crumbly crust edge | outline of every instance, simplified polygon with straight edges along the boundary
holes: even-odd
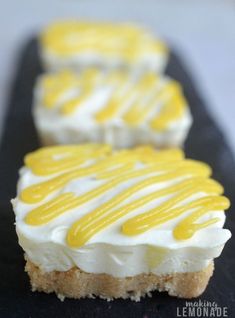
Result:
[[[171,296],[190,299],[200,296],[206,288],[214,269],[214,263],[212,262],[204,269],[197,272],[175,273],[164,275],[156,275],[152,273],[148,274],[141,274],[131,277],[118,278],[107,274],[103,274],[87,273],[76,267],[64,272],[60,271],[44,272],[37,266],[29,260],[26,260],[25,270],[29,275],[32,291],[40,291],[47,293],[51,293],[55,292],[59,299],[64,300],[64,298],[93,298],[96,296],[108,300],[112,300],[116,298],[130,299],[135,301],[139,301],[141,297],[150,296],[152,291],[166,291]]]

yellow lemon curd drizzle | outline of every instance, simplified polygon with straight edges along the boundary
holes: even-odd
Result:
[[[125,175],[129,170],[133,168],[134,163],[135,163],[133,159],[138,159],[133,151],[131,157],[130,151],[123,151],[114,155],[110,158],[104,159],[86,167],[80,167],[76,169],[68,170],[60,175],[43,182],[35,184],[24,189],[20,194],[20,198],[27,203],[35,203],[39,202],[45,198],[51,193],[61,188],[73,179],[94,174],[97,179],[103,179],[112,178],[116,176],[121,176],[121,174],[125,173],[120,180],[121,183],[131,174]],[[177,161],[173,162],[162,162],[161,156],[159,156],[160,162],[156,159],[153,164],[150,156],[150,164],[144,169],[131,172],[132,177],[137,177],[149,173],[155,173],[172,171],[177,168],[181,169],[182,173],[188,173],[192,168],[196,169],[196,165],[194,161],[187,160],[187,162]],[[57,162],[56,160],[52,168],[57,169]],[[142,158],[142,161],[149,161],[145,158]],[[204,170],[210,172],[206,166]],[[34,170],[39,171],[33,165]],[[72,159],[76,161],[76,157]],[[71,168],[75,168],[72,164]],[[165,176],[162,175],[159,179]],[[132,158],[134,154],[135,158]],[[113,164],[114,168],[112,169]],[[79,161],[80,165],[81,161]]]
[[[64,21],[55,23],[48,27],[43,33],[40,38],[42,47],[59,56],[66,57],[71,56],[74,54],[88,52],[91,50],[105,56],[117,57],[118,56],[130,62],[132,62],[131,58],[137,58],[144,50],[144,52],[148,51],[159,54],[166,52],[166,48],[162,42],[157,41],[144,30],[135,26],[125,24],[99,23],[68,21]]]
[[[146,74],[138,80],[136,84],[132,85],[131,88],[128,88],[128,81],[124,82],[124,84],[119,90],[114,93],[106,106],[94,116],[98,122],[105,122],[113,118],[123,105],[123,104],[129,100],[134,99],[132,98],[138,99],[138,97],[143,97],[146,92],[153,87],[157,83],[159,79],[156,75],[152,73],[147,73],[149,74]],[[123,86],[127,88],[123,93]],[[125,120],[125,117],[122,118]]]
[[[36,184],[26,188],[21,192],[20,196],[23,201],[27,203],[36,203],[41,201],[45,198],[52,192],[63,187],[69,182],[74,179],[89,175],[90,174],[96,174],[97,178],[101,172],[107,169],[103,162],[92,165],[92,166],[88,168],[83,168],[77,169],[64,173],[63,174],[44,182]],[[133,167],[133,163],[123,165],[119,168],[111,170],[110,174],[115,174],[122,173],[129,170]]]
[[[43,105],[48,108],[52,108],[55,107],[59,99],[69,90],[73,88],[78,86],[79,82],[79,78],[73,73],[68,70],[64,70],[55,74],[48,74],[42,78],[42,87],[45,93],[44,94],[42,100]]]
[[[135,235],[140,234],[158,225],[166,222],[179,215],[184,212],[189,211],[193,208],[197,208],[201,211],[198,214],[196,219],[200,218],[201,216],[209,211],[218,210],[223,210],[229,208],[228,200],[227,198],[219,196],[222,193],[223,189],[219,184],[215,183],[214,186],[211,184],[201,183],[203,184],[197,184],[196,188],[192,189],[189,188],[185,191],[180,191],[180,188],[178,194],[164,203],[158,207],[151,210],[145,213],[140,214],[125,222],[122,226],[122,232],[127,235]],[[196,204],[188,203],[183,205],[185,206],[174,207],[195,193],[195,189],[196,190],[203,192],[207,194],[214,194],[213,199],[209,202],[213,203],[211,205],[207,204],[206,206],[204,203],[206,198],[195,200]],[[198,226],[194,223],[195,219],[192,214],[187,218],[190,220],[194,227]],[[184,233],[179,233],[177,239],[185,239],[183,238],[189,234]],[[216,202],[221,203],[216,206]],[[188,229],[190,232],[191,230],[189,227]],[[208,199],[207,195],[206,199]],[[187,237],[190,238],[191,236]]]
[[[81,92],[78,96],[79,97],[73,97],[75,98],[69,100],[64,103],[63,104],[61,108],[61,113],[64,115],[68,115],[74,112],[79,105],[88,99],[91,94],[92,93],[96,83],[98,77],[102,76],[101,75],[98,71],[98,69],[92,68],[91,68],[84,71],[81,76],[81,84],[79,88]]]
[[[228,199],[222,196],[223,188],[219,183],[209,178],[212,170],[204,163],[183,158],[183,152],[178,149],[156,151],[147,146],[139,147],[135,149],[112,152],[108,145],[95,145],[71,146],[59,146],[43,148],[26,156],[25,163],[36,175],[42,175],[40,167],[44,166],[45,170],[43,174],[52,178],[24,189],[20,195],[22,201],[30,204],[39,202],[45,199],[47,195],[57,190],[63,189],[66,184],[74,179],[88,177],[100,181],[99,186],[80,195],[70,192],[55,195],[52,199],[39,205],[28,213],[25,218],[25,222],[30,225],[37,226],[45,224],[66,213],[104,194],[114,188],[120,186],[121,191],[100,206],[74,222],[67,233],[67,244],[72,247],[79,247],[83,245],[94,235],[129,214],[130,218],[122,224],[121,230],[124,235],[137,235],[183,215],[172,232],[176,239],[188,239],[198,230],[217,222],[219,218],[213,218],[203,222],[198,222],[202,216],[211,211],[219,211],[227,209],[229,205]],[[132,217],[130,213],[159,198],[164,198],[164,202],[148,211]],[[142,196],[141,191],[158,184],[157,190]],[[193,201],[188,202],[188,198],[200,192],[199,198],[192,197]],[[120,185],[132,180],[131,184],[127,188]],[[131,197],[140,191],[140,195],[136,200]],[[129,203],[125,203],[128,198],[132,198]],[[79,163],[75,164],[76,158]],[[84,165],[88,161],[89,165]]]
[[[125,102],[132,98],[134,94],[134,92],[133,88],[129,88],[130,85],[128,85],[127,74],[123,74],[125,75],[119,77],[119,81],[116,85],[115,89],[112,93],[110,98],[108,99],[107,103],[108,104],[104,106],[104,108],[99,111],[95,114],[95,117],[96,121],[100,123],[105,122],[109,119],[113,118],[118,112]]]
[[[74,75],[76,74],[68,70],[64,70],[59,72],[55,74],[50,74],[43,77],[42,82],[42,87],[45,93],[42,99],[43,105],[47,108],[53,108],[58,105],[60,108],[60,112],[65,115],[68,115],[74,112],[78,106],[88,98],[91,94],[94,88],[96,82],[99,77],[101,77],[101,73],[95,68],[90,68],[83,71],[80,76]],[[66,97],[66,93],[72,91],[73,89],[76,93],[74,97]],[[63,100],[61,103],[61,99]]]
[[[25,156],[24,161],[25,165],[31,169],[33,173],[39,176],[47,176],[51,174],[60,173],[67,170],[72,169],[79,166],[85,162],[90,159],[101,158],[111,152],[110,146],[106,145],[96,145],[88,144],[90,145],[72,146],[63,146],[45,147],[38,150]]]
[[[43,77],[42,86],[44,93],[42,100],[43,105],[48,108],[58,107],[60,113],[65,116],[73,114],[80,105],[88,99],[95,91],[97,87],[106,86],[112,88],[111,94],[103,108],[94,114],[95,120],[99,123],[104,123],[116,117],[120,117],[124,122],[134,126],[138,125],[145,121],[149,122],[150,126],[155,130],[161,131],[166,129],[172,122],[182,117],[184,113],[187,104],[182,94],[180,86],[177,82],[170,80],[163,81],[158,75],[150,72],[134,80],[128,72],[116,71],[111,71],[107,75],[95,68],[89,68],[77,75],[68,70],[62,71],[57,74],[50,74]],[[148,119],[151,114],[154,119]]]
[[[83,194],[78,197],[73,199],[70,204],[70,209],[77,207],[103,194],[119,184],[133,178],[145,176],[154,172],[155,170],[153,166],[145,168],[127,173],[122,174],[119,168],[115,179],[111,177],[115,175],[115,170],[109,173],[111,180],[98,187]],[[52,207],[50,208],[49,215],[45,216],[48,210],[48,202],[44,205],[40,206],[27,214],[26,218],[26,222],[33,225],[37,225],[44,224],[45,220],[50,221],[55,217],[59,215],[68,211],[68,205],[66,204],[60,208],[58,212],[54,207],[54,214],[52,211]],[[137,191],[137,189],[142,189],[158,182],[162,182],[171,179],[175,176],[175,173],[167,174],[162,174],[155,177],[150,177],[145,180],[141,181],[135,185],[134,190]],[[54,202],[54,198],[53,200],[49,201],[49,205]],[[61,205],[63,205],[63,201],[61,201]],[[54,216],[51,218],[52,214]],[[107,175],[104,176],[107,178]],[[57,196],[60,197],[61,195]]]
[[[109,191],[111,187],[119,184],[131,178],[140,177],[156,173],[159,175],[153,177],[149,177],[133,186],[134,191],[136,191],[152,184],[165,181],[178,176],[174,170],[178,168],[178,173],[180,172],[182,176],[190,174],[196,174],[200,175],[200,173],[209,174],[210,172],[206,167],[200,171],[196,171],[198,170],[195,163],[189,163],[189,165],[184,164],[184,166],[178,164],[170,165],[166,168],[166,163],[158,165],[151,165],[146,168],[137,171],[127,172],[133,167],[133,163],[128,163],[114,169],[104,172],[102,172],[108,168],[101,164],[94,165],[90,168],[79,169],[77,170],[65,173],[60,176],[44,182],[28,187],[21,192],[20,197],[25,203],[35,203],[39,202],[52,192],[59,189],[64,186],[70,181],[77,178],[85,176],[89,176],[89,173],[96,173],[96,179],[110,179],[117,178],[99,188],[92,190],[84,195],[79,197],[77,201],[78,205],[82,204],[88,197],[95,196],[102,194],[106,191]],[[37,211],[40,216],[41,207]],[[165,172],[160,174],[159,173],[163,171]],[[191,172],[193,168],[195,171]]]
[[[172,81],[162,84],[160,80],[157,83],[156,79],[154,83],[158,85],[152,90],[156,92],[146,101],[140,98],[136,100],[130,108],[126,112],[123,116],[124,121],[131,125],[137,125],[144,121],[153,111],[157,111],[155,117],[159,117],[159,108],[160,106],[164,107],[164,103],[169,103],[172,99],[176,95],[180,94],[180,88],[177,82]],[[167,127],[169,120],[167,117],[164,124],[166,128]],[[174,103],[172,103],[172,108],[179,107]],[[150,88],[146,88],[146,92],[148,92]],[[144,98],[147,94],[142,94]],[[182,113],[179,113],[179,116],[182,116]],[[158,89],[159,85],[161,87]],[[172,118],[169,119],[172,120]],[[177,120],[177,116],[176,117]]]
[[[162,131],[166,129],[170,123],[180,118],[182,118],[182,116],[186,108],[187,103],[183,95],[178,94],[173,96],[172,96],[170,100],[162,106],[160,113],[152,120],[150,124],[153,129],[158,131]]]
[[[64,115],[68,115],[72,114],[81,103],[87,100],[95,89],[97,83],[97,79],[100,78],[100,84],[105,83],[111,84],[115,84],[120,86],[120,82],[124,82],[123,86],[127,86],[125,84],[127,76],[126,72],[114,72],[106,77],[102,76],[101,72],[98,71],[98,69],[89,68],[80,74],[81,79],[80,86],[78,81],[78,84],[81,91],[78,97],[75,97],[63,103],[63,105],[61,108],[61,113]],[[118,100],[121,104],[121,101],[114,97],[118,95],[118,92],[122,90],[119,86],[118,90],[112,96],[112,100],[116,100],[115,105],[111,103],[113,108],[113,112],[115,112],[114,108],[119,106]]]
[[[68,232],[67,239],[68,244],[73,247],[79,247],[83,245],[94,235],[98,232],[109,226],[123,217],[137,209],[152,201],[165,196],[168,196],[175,193],[175,197],[168,202],[168,210],[165,210],[164,219],[160,219],[161,215],[156,216],[156,221],[160,222],[157,225],[168,221],[191,209],[188,205],[184,205],[184,210],[180,211],[181,210],[174,211],[175,213],[169,213],[169,206],[174,204],[188,197],[197,191],[203,189],[207,194],[212,193],[221,192],[221,186],[214,181],[209,179],[207,180],[197,177],[195,178],[186,180],[161,190],[156,191],[131,202],[115,210],[110,210],[122,201],[135,193],[139,189],[132,188],[104,204],[103,205],[80,219],[73,224]],[[123,229],[123,234],[131,235],[128,231],[127,233],[124,222]],[[139,234],[133,231],[132,235]],[[161,206],[154,211],[160,210]],[[156,225],[152,225],[152,227]]]

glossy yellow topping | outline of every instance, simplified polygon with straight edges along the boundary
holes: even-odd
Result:
[[[87,112],[96,122],[102,124],[118,118],[130,126],[137,126],[146,123],[153,129],[159,131],[165,131],[170,125],[184,116],[187,106],[186,102],[182,94],[181,87],[177,82],[150,72],[137,76],[121,71],[102,72],[97,69],[92,68],[84,70],[78,76],[67,70],[54,74],[45,75],[42,79],[42,105],[50,111],[57,111],[63,116],[73,115],[76,110],[81,106],[83,114]],[[91,113],[91,108],[96,105],[85,104],[90,99],[100,92],[105,95],[102,105]],[[95,103],[97,99],[93,98],[91,103]]]
[[[88,22],[66,21],[55,23],[49,26],[41,35],[41,43],[42,49],[61,57],[70,57],[76,55],[92,54],[102,58],[110,58],[121,59],[123,62],[131,64],[136,62],[142,55],[149,54],[155,54],[160,55],[165,54],[166,48],[164,44],[158,40],[157,40],[145,30],[136,26],[128,24],[122,24],[104,23],[100,22],[96,23]]]
[[[87,243],[94,235],[124,218],[120,230],[125,235],[131,236],[137,235],[154,228],[158,229],[162,225],[173,220],[177,220],[172,233],[176,240],[183,240],[191,238],[195,232],[219,221],[219,217],[209,217],[211,211],[223,211],[229,207],[229,200],[222,196],[223,188],[218,182],[209,178],[211,174],[210,167],[201,162],[184,158],[183,152],[178,149],[174,149],[157,151],[147,146],[140,147],[130,150],[125,150],[114,152],[106,145],[89,144],[77,146],[62,146],[43,148],[30,154],[25,157],[25,164],[35,176],[44,177],[45,181],[37,182],[23,190],[20,195],[20,199],[27,204],[37,204],[26,216],[24,221],[31,226],[40,226],[48,223],[66,213],[72,213],[75,208],[77,212],[77,220],[70,227],[67,234],[67,244],[71,247],[77,248]],[[66,191],[66,186],[76,180],[86,180],[95,184],[89,190],[77,192]],[[83,209],[82,205],[90,203],[90,211],[79,218],[79,209]],[[100,204],[97,208],[92,208],[94,200],[99,200]],[[133,216],[135,210],[139,212]],[[117,189],[114,194],[113,189]]]

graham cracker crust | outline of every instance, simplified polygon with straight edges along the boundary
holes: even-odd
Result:
[[[112,300],[116,298],[130,299],[138,302],[142,296],[151,295],[151,291],[166,291],[169,295],[184,298],[192,298],[197,297],[203,293],[213,272],[214,266],[213,261],[204,269],[198,272],[176,273],[166,275],[142,274],[131,277],[119,278],[106,274],[99,274],[87,273],[75,267],[65,272],[56,271],[48,272],[44,272],[38,267],[30,261],[26,259],[25,271],[28,273],[33,291],[42,291],[46,293],[50,293],[55,292],[62,301],[65,297],[72,298],[81,298],[88,297],[92,298],[95,296],[108,300]]]

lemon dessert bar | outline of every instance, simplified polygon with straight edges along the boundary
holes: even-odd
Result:
[[[224,245],[231,235],[230,231],[223,228],[225,217],[224,210],[229,208],[229,200],[223,196],[223,187],[217,182],[210,178],[211,170],[208,164],[185,158],[181,149],[155,150],[147,145],[129,150],[114,151],[106,144],[75,145],[45,147],[26,155],[24,159],[25,166],[21,168],[16,197],[12,202],[16,218],[16,226],[19,242],[25,253],[26,268],[34,291],[54,292],[62,299],[66,297],[78,298],[98,296],[106,299],[121,298],[129,298],[137,300],[153,291],[167,291],[169,295],[188,298],[197,297],[204,291],[213,272],[213,260],[220,255]]]
[[[164,43],[144,28],[131,23],[113,23],[81,21],[61,21],[52,24],[45,28],[39,39],[39,43],[41,59],[45,70],[56,70],[66,68],[78,69],[94,66],[107,69],[120,68],[136,71],[143,71],[150,70],[159,72],[164,70],[168,57],[167,49]]]
[[[115,148],[121,148],[130,147],[141,144],[151,144],[158,147],[182,146],[192,122],[191,114],[179,83],[166,76],[158,75],[152,72],[139,75],[118,70],[105,72],[95,68],[88,68],[78,74],[68,70],[42,75],[38,80],[35,88],[33,113],[36,127],[43,145],[81,143],[85,142],[108,143]]]

